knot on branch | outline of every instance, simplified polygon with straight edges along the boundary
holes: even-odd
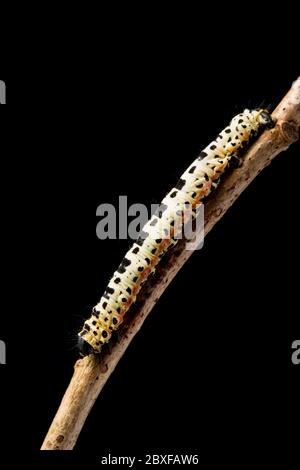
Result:
[[[292,121],[279,120],[277,123],[277,128],[282,139],[289,145],[294,142],[298,140],[299,136],[299,132],[298,127],[296,123]]]

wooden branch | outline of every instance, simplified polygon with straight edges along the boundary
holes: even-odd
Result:
[[[111,351],[107,348],[103,350],[100,359],[92,355],[79,360],[75,364],[74,374],[42,446],[42,450],[71,450],[75,444],[86,419],[94,403],[113,370],[157,301],[177,273],[193,252],[185,249],[186,241],[182,239],[158,269],[156,273],[141,292],[141,297],[138,302],[126,316],[126,322],[120,332],[120,338],[118,342],[112,340]],[[210,198],[205,207],[205,234],[207,234],[259,172],[267,166],[275,156],[288,148],[290,144],[298,139],[300,120],[300,76],[274,111],[272,115],[277,121],[275,128],[264,132],[246,153],[242,167],[235,170],[226,177],[218,189]]]

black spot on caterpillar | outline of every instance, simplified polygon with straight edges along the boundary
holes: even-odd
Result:
[[[108,342],[113,331],[118,329],[131,304],[134,303],[142,285],[154,271],[164,253],[176,243],[175,236],[175,228],[182,224],[182,216],[185,205],[189,203],[194,211],[199,204],[203,203],[209,194],[218,186],[221,177],[230,166],[236,166],[239,161],[240,150],[263,128],[275,125],[268,111],[261,109],[251,111],[247,109],[233,118],[229,126],[219,134],[216,139],[203,150],[198,157],[181,176],[175,188],[170,191],[163,200],[157,212],[144,226],[139,238],[128,251],[117,270],[113,275],[99,303],[94,307],[92,315],[84,324],[83,328],[79,334],[78,345],[81,354],[99,353],[103,344]],[[169,238],[162,238],[162,233],[169,233]]]

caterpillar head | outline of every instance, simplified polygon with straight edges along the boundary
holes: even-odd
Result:
[[[89,355],[95,352],[91,345],[80,336],[78,336],[78,340],[77,345],[80,355],[83,356]]]
[[[272,118],[270,114],[267,110],[263,109],[262,109],[258,111],[257,119],[259,124],[262,126],[269,128],[270,128],[274,127],[275,123]]]

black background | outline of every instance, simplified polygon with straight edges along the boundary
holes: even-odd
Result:
[[[101,241],[96,238],[96,207],[103,202],[117,204],[119,195],[128,195],[129,203],[141,202],[147,205],[161,200],[187,166],[229,121],[233,115],[245,108],[276,104],[299,74],[299,65],[282,55],[279,68],[270,57],[258,52],[254,60],[244,61],[242,56],[224,60],[225,46],[210,50],[197,31],[184,39],[180,27],[177,38],[166,35],[158,40],[155,29],[143,36],[142,25],[138,35],[127,32],[116,40],[113,33],[105,38],[90,35],[79,48],[80,40],[65,46],[58,56],[51,56],[51,46],[28,72],[25,55],[17,63],[7,62],[0,78],[6,80],[8,103],[1,115],[2,141],[2,261],[3,293],[0,337],[7,342],[7,366],[1,366],[1,446],[10,460],[17,455],[25,462],[29,460],[42,468],[48,463],[98,462],[101,455],[142,455],[147,452],[198,453],[204,468],[212,468],[217,461],[242,467],[244,462],[267,463],[291,457],[296,450],[296,433],[299,428],[298,400],[300,367],[291,363],[291,343],[299,337],[298,292],[298,164],[299,147],[295,145],[280,155],[252,184],[206,238],[204,248],[192,256],[160,300],[107,383],[84,427],[73,455],[38,453],[41,444],[72,374],[73,364],[77,357],[76,333],[101,295],[110,276],[128,247],[129,241],[111,240]]]

